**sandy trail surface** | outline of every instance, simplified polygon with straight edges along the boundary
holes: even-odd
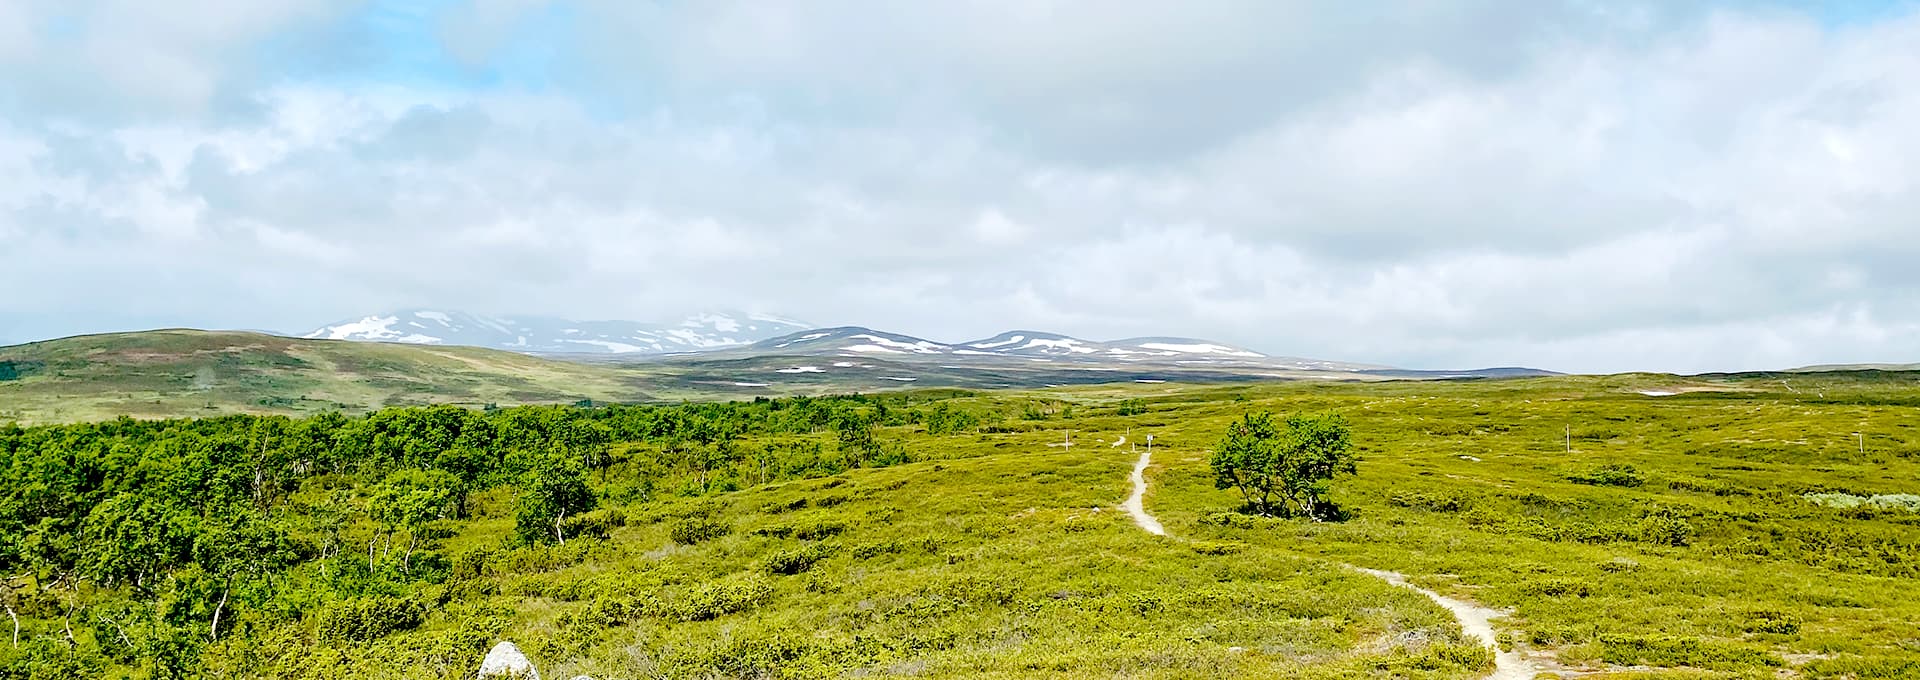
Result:
[[[1352,567],[1357,571],[1382,579],[1393,585],[1413,590],[1424,595],[1452,613],[1465,632],[1495,653],[1496,669],[1487,677],[1491,680],[1532,680],[1539,670],[1522,655],[1517,652],[1499,650],[1491,619],[1504,616],[1504,612],[1472,603],[1447,597],[1409,583],[1402,574],[1388,571]]]
[[[1141,453],[1131,473],[1132,492],[1123,505],[1124,510],[1142,530],[1155,535],[1165,536],[1166,532],[1160,522],[1144,509],[1144,495],[1146,488],[1144,473],[1150,462],[1151,451]]]
[[[1495,670],[1488,676],[1489,680],[1531,680],[1539,670],[1521,654],[1511,651],[1502,651],[1497,644],[1491,620],[1505,615],[1501,611],[1465,601],[1447,597],[1409,583],[1403,574],[1345,565],[1357,571],[1383,580],[1395,586],[1411,589],[1424,595],[1450,612],[1467,635],[1477,640],[1495,654]],[[1131,473],[1132,493],[1122,506],[1125,511],[1142,530],[1155,535],[1163,536],[1167,535],[1161,523],[1144,509],[1144,495],[1146,488],[1145,471],[1150,464],[1151,451],[1141,453]]]

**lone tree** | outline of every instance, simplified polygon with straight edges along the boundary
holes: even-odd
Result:
[[[1210,465],[1216,477],[1216,489],[1237,488],[1242,494],[1248,509],[1264,516],[1306,516],[1317,520],[1331,517],[1335,508],[1324,499],[1335,475],[1357,472],[1346,420],[1337,414],[1289,417],[1282,428],[1271,413],[1250,413],[1232,425],[1212,455]]]
[[[540,460],[526,475],[522,483],[516,519],[516,532],[525,543],[544,543],[550,538],[555,542],[565,545],[564,522],[567,517],[593,509],[596,499],[577,464],[570,457],[556,452]]]

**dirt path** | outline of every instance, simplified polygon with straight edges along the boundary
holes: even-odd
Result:
[[[1165,536],[1166,533],[1161,523],[1144,509],[1144,495],[1146,488],[1144,473],[1150,462],[1150,450],[1142,453],[1131,473],[1132,493],[1123,505],[1123,509],[1142,530],[1155,535]]]
[[[1502,651],[1498,646],[1491,619],[1505,615],[1501,611],[1468,602],[1447,597],[1411,584],[1400,573],[1344,565],[1359,572],[1382,579],[1390,584],[1419,592],[1451,612],[1466,634],[1494,652],[1496,669],[1488,676],[1488,680],[1532,680],[1539,669],[1518,652]],[[1144,509],[1144,497],[1146,485],[1144,474],[1150,463],[1150,451],[1142,453],[1131,473],[1132,493],[1123,505],[1125,511],[1142,530],[1155,535],[1163,536],[1167,535],[1163,525]]]
[[[1495,671],[1488,676],[1489,680],[1531,680],[1539,670],[1522,655],[1517,652],[1500,650],[1496,642],[1495,632],[1490,620],[1505,615],[1501,611],[1468,602],[1447,597],[1407,582],[1404,575],[1394,572],[1349,566],[1357,571],[1382,579],[1393,585],[1419,592],[1451,612],[1466,633],[1494,652],[1496,665]]]

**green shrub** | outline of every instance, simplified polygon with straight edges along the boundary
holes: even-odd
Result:
[[[696,517],[676,521],[669,529],[669,536],[676,544],[691,545],[725,536],[731,532],[731,528],[726,524],[706,518]]]
[[[425,622],[426,610],[419,602],[409,598],[372,597],[351,600],[322,609],[316,618],[316,638],[326,642],[364,642],[398,632],[413,630]]]
[[[1257,528],[1265,524],[1262,518],[1235,512],[1214,512],[1201,517],[1200,523],[1204,525],[1244,529]]]
[[[1420,509],[1436,512],[1459,512],[1471,509],[1472,499],[1464,494],[1454,493],[1429,493],[1410,491],[1397,491],[1389,496],[1389,503],[1395,506]]]
[[[833,546],[814,544],[792,549],[777,551],[764,560],[763,567],[767,572],[777,575],[794,575],[807,571],[818,561],[827,557],[835,551]]]
[[[618,508],[603,508],[568,517],[563,520],[564,533],[571,537],[592,538],[605,539],[612,530],[625,525],[625,514]]]
[[[1591,585],[1583,581],[1565,578],[1544,578],[1525,582],[1521,586],[1521,590],[1530,595],[1550,597],[1578,597],[1582,598],[1590,596],[1592,591]]]
[[[1474,428],[1471,424],[1454,421],[1435,421],[1421,424],[1419,428],[1421,432],[1434,436],[1462,436],[1474,434]]]
[[[669,590],[663,601],[640,607],[642,611],[687,622],[710,620],[725,615],[747,611],[769,601],[773,593],[772,585],[756,578],[702,584],[687,590]]]
[[[1654,515],[1643,518],[1637,525],[1637,534],[1640,541],[1657,545],[1684,547],[1690,545],[1697,532],[1691,524],[1684,519],[1668,516]]]
[[[1784,665],[1783,660],[1769,652],[1742,644],[1669,635],[1641,636],[1617,635],[1601,635],[1601,661],[1621,665],[1683,666],[1724,671],[1779,667]]]
[[[457,580],[472,579],[481,577],[489,574],[489,564],[496,554],[495,549],[484,547],[475,547],[466,549],[456,553],[452,563],[451,577]]]
[[[838,535],[844,532],[847,528],[846,523],[830,520],[818,520],[794,527],[792,537],[803,540],[818,540]]]
[[[805,497],[800,497],[785,501],[776,501],[763,504],[760,508],[761,514],[778,514],[806,508],[809,503],[809,499]]]
[[[1768,609],[1748,612],[1743,616],[1744,620],[1743,629],[1748,632],[1787,635],[1795,634],[1800,630],[1801,622],[1799,617],[1789,612]]]
[[[1840,656],[1824,659],[1814,659],[1800,669],[1803,675],[1814,678],[1831,678],[1853,680],[1908,680],[1920,676],[1920,656],[1904,654],[1896,656]]]
[[[1199,554],[1215,556],[1229,555],[1243,551],[1246,547],[1245,543],[1221,541],[1196,541],[1189,545],[1193,551]]]
[[[754,530],[754,535],[767,536],[777,538],[797,538],[803,540],[818,540],[838,535],[847,529],[846,523],[835,520],[816,519],[809,521],[772,525]]]
[[[1851,509],[1864,508],[1913,512],[1920,512],[1920,495],[1912,494],[1896,494],[1861,496],[1844,493],[1811,493],[1804,496],[1808,501],[1821,506],[1839,509]]]
[[[1604,466],[1587,471],[1567,474],[1566,479],[1575,483],[1600,486],[1637,487],[1645,483],[1645,477],[1631,465],[1616,464]]]

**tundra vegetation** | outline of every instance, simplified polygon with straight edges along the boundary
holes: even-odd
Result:
[[[1771,377],[1687,381],[1703,390],[1654,398],[1637,393],[1679,380],[1662,376],[1356,384],[1128,385],[976,393],[949,390],[654,406],[408,407],[357,415],[243,416],[0,427],[0,595],[13,634],[0,644],[0,678],[469,677],[492,643],[511,638],[555,677],[1115,677],[1473,678],[1492,661],[1430,600],[1345,567],[1398,570],[1423,587],[1513,612],[1496,623],[1504,645],[1612,677],[1901,678],[1920,676],[1920,431],[1917,374],[1863,372],[1795,377],[1797,392]],[[1156,434],[1147,505],[1173,536],[1150,537],[1112,508],[1128,495],[1133,453],[1113,441]],[[1295,481],[1275,477],[1264,509],[1221,478],[1222,456],[1240,474],[1249,460],[1313,462]]]

